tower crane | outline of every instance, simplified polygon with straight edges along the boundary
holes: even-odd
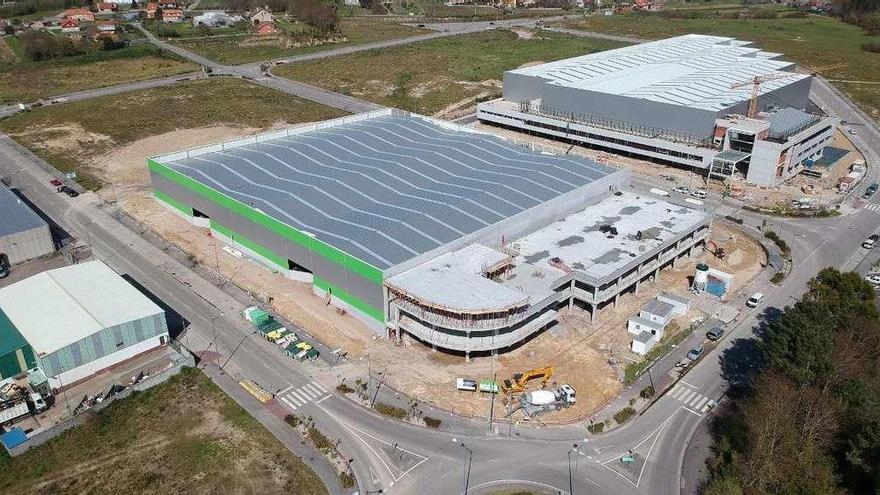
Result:
[[[753,118],[757,112],[757,104],[760,86],[765,82],[788,77],[796,74],[793,73],[771,73],[773,74],[759,75],[754,76],[752,80],[731,85],[730,89],[736,89],[750,85],[754,86],[753,87],[747,115],[749,118]]]

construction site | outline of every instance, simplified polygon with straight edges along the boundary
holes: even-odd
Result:
[[[488,415],[489,395],[456,390],[457,380],[467,376],[489,381],[552,365],[556,372],[547,387],[571,386],[578,399],[552,417],[554,421],[582,417],[619,393],[626,360],[641,359],[632,349],[633,334],[627,331],[627,320],[661,290],[689,295],[696,262],[709,259],[713,267],[734,275],[732,287],[722,298],[706,295],[703,305],[696,299],[686,314],[676,315],[667,336],[706,316],[759,272],[765,253],[745,235],[721,224],[712,225],[706,213],[628,191],[629,171],[574,157],[555,157],[543,149],[414,115],[384,113],[354,120],[363,136],[349,135],[348,120],[306,126],[293,133],[275,130],[287,149],[302,149],[300,141],[315,141],[314,130],[343,136],[334,142],[364,143],[367,135],[384,143],[382,167],[399,165],[416,173],[442,170],[460,183],[434,179],[420,183],[398,176],[414,185],[446,183],[439,194],[460,194],[477,181],[481,185],[524,173],[521,186],[514,180],[487,196],[471,196],[451,205],[460,217],[474,220],[475,207],[508,213],[509,217],[494,224],[487,216],[467,230],[440,210],[423,208],[427,220],[415,218],[412,203],[397,203],[382,196],[383,207],[409,208],[406,223],[437,220],[465,234],[442,237],[443,229],[421,228],[439,242],[432,244],[413,236],[394,238],[414,252],[397,254],[365,237],[347,236],[357,241],[357,261],[342,260],[346,275],[333,274],[319,246],[300,253],[266,248],[255,225],[267,225],[266,220],[246,224],[157,179],[157,164],[190,166],[189,175],[217,185],[216,168],[235,171],[249,179],[233,184],[261,183],[239,163],[231,167],[216,158],[235,153],[258,170],[283,178],[274,187],[308,177],[285,168],[266,169],[255,157],[282,157],[264,148],[255,154],[254,145],[275,142],[254,137],[239,140],[240,147],[214,145],[212,153],[171,153],[150,160],[156,201],[141,193],[125,199],[123,206],[132,216],[218,273],[218,278],[240,285],[267,302],[269,307],[347,356],[347,375],[380,371],[383,382],[406,394],[464,415]],[[237,210],[251,215],[279,212],[280,198],[263,204],[254,191]],[[529,162],[545,165],[559,159],[555,178],[529,170]],[[394,150],[384,131],[392,130],[395,139],[407,138],[408,156]],[[451,155],[452,165],[438,161],[451,142],[468,160]],[[536,177],[548,181],[547,201],[537,201]],[[728,256],[719,260],[703,247],[711,240],[710,246],[724,245]],[[399,222],[391,230],[373,229],[381,239],[400,235]],[[236,195],[236,189],[219,187],[201,196]],[[317,230],[303,227],[311,242],[325,242]],[[381,274],[367,284],[357,280],[369,275],[367,264]],[[364,163],[360,160],[321,161],[323,166]],[[412,156],[415,146],[445,146],[424,148],[425,154]],[[498,156],[515,157],[494,169]],[[323,206],[320,211],[350,220]],[[392,217],[385,208],[369,212]],[[480,175],[467,178],[464,169]],[[381,260],[362,248],[383,255]]]

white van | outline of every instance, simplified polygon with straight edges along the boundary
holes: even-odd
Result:
[[[477,381],[470,379],[456,378],[456,387],[458,390],[469,391],[477,391]]]
[[[757,307],[763,299],[764,295],[759,292],[755,292],[746,302],[746,306],[752,308]]]
[[[670,195],[668,192],[662,189],[656,188],[652,188],[648,191],[653,194],[665,197]]]

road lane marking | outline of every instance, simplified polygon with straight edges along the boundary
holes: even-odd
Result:
[[[318,395],[313,392],[309,390],[305,387],[301,387],[296,391],[308,398],[309,401],[314,400]]]
[[[676,399],[681,394],[683,390],[687,390],[682,387],[675,389],[668,394],[671,398]]]
[[[291,403],[286,397],[282,397],[281,400],[293,410],[295,411],[297,408],[297,406]]]
[[[322,394],[326,392],[323,392],[316,387],[310,384],[306,384],[303,388],[319,396],[324,395]]]
[[[680,398],[681,402],[686,403],[690,400],[690,398],[694,396],[696,392],[692,391],[689,391],[688,394],[684,395]]]
[[[700,388],[684,380],[679,380],[679,382],[684,384],[695,389],[696,389]]]
[[[312,381],[311,384],[318,389],[323,393],[327,393],[327,390],[325,389],[319,384],[315,381]]]
[[[709,404],[707,403],[706,405],[702,406],[703,407],[699,410],[704,413],[709,409]]]
[[[693,400],[692,399],[688,405],[690,407],[694,407],[696,403],[700,401],[703,397],[701,394],[696,394],[696,395]]]
[[[290,386],[278,392],[276,395],[282,395],[284,394],[295,387],[295,385],[290,385]]]
[[[675,383],[669,392],[670,395],[674,394],[680,388],[678,383]]]
[[[686,411],[699,417],[703,416],[702,415],[702,414],[689,408],[685,406],[681,406],[681,410],[682,409]]]
[[[315,402],[317,404],[319,404],[325,400],[333,396],[332,394],[329,394],[324,397],[320,399]]]
[[[704,396],[701,401],[698,402],[694,407],[699,410],[703,405],[704,403],[708,401],[708,397],[706,397]]]
[[[601,463],[601,465],[618,476],[623,479],[635,488],[637,488],[649,459],[654,446],[659,438],[663,430],[674,416],[674,411],[673,414],[662,423],[659,427],[637,444],[629,450],[636,450],[649,439],[653,436],[655,437],[646,455],[637,481],[634,483],[628,478],[616,470],[608,466],[609,463],[616,461],[626,453],[630,452],[628,451],[624,452]]]
[[[505,479],[500,479],[482,483],[477,485],[471,486],[468,490],[468,492],[474,491],[478,491],[483,488],[495,485],[518,485],[523,484],[548,489],[553,493],[557,493],[561,495],[571,495],[569,492],[559,487],[539,482],[527,480]]]
[[[305,403],[310,401],[308,399],[304,399],[297,391],[291,391],[288,396],[292,396],[300,402]]]

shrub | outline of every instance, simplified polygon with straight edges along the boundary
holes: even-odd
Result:
[[[301,421],[297,416],[290,414],[289,414],[285,416],[284,421],[291,426],[295,428],[298,427],[301,422]]]
[[[351,488],[355,486],[356,482],[355,477],[347,471],[339,474],[340,485],[344,488]]]
[[[605,422],[598,422],[600,423],[595,423],[588,426],[587,430],[592,433],[599,433],[603,432],[605,426]]]
[[[307,434],[309,439],[315,447],[318,450],[325,454],[328,454],[335,449],[335,444],[317,428],[312,425],[308,427]]]
[[[409,413],[404,409],[389,405],[378,401],[375,405],[375,410],[381,414],[397,419],[401,420],[405,420],[409,417]]]
[[[730,215],[725,215],[727,216],[723,217],[729,221],[742,225],[745,221],[743,219],[738,217],[734,217]]]
[[[355,390],[351,387],[344,383],[340,383],[336,388],[337,391],[343,394],[346,394],[355,392]]]
[[[440,426],[442,422],[440,419],[425,416],[423,419],[427,427],[434,429],[438,429]]]
[[[874,53],[880,53],[880,41],[874,41],[865,43],[860,46],[863,51]]]
[[[771,279],[770,280],[771,283],[777,284],[781,282],[781,281],[785,279],[785,275],[782,271],[775,273]]]
[[[652,397],[657,393],[652,385],[648,385],[641,390],[639,394],[641,398],[646,399]]]
[[[636,415],[636,411],[631,407],[625,407],[625,408],[617,412],[613,417],[615,421],[619,424],[623,424],[629,420]]]

